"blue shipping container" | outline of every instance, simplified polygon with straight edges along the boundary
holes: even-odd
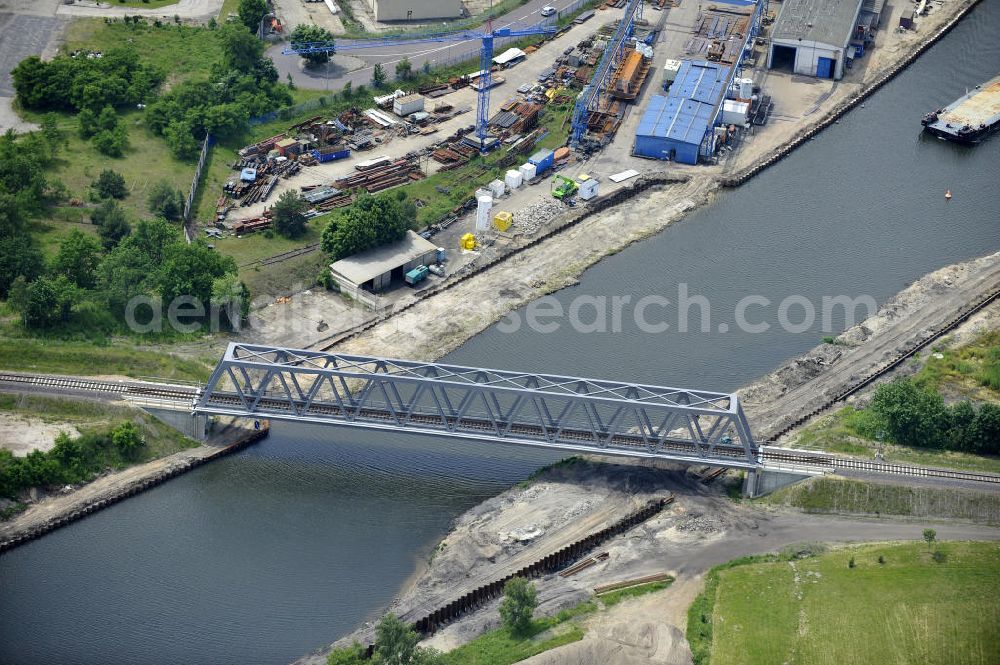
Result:
[[[350,150],[345,148],[345,149],[339,151],[331,152],[324,154],[320,153],[320,151],[315,149],[311,150],[312,155],[316,158],[318,162],[323,163],[340,159],[346,158],[350,156]]]
[[[528,159],[528,162],[536,166],[536,173],[540,174],[552,167],[554,160],[554,152],[550,149],[544,149],[538,151]]]

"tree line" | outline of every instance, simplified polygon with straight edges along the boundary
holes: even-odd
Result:
[[[871,439],[881,438],[895,444],[916,447],[959,451],[977,454],[1000,455],[1000,405],[988,402],[976,405],[967,399],[947,406],[939,392],[921,387],[910,378],[903,377],[881,385],[876,389],[862,422],[859,433]]]
[[[124,421],[116,426],[105,431],[92,431],[73,437],[64,432],[57,436],[53,448],[48,451],[35,450],[22,457],[15,456],[8,449],[0,449],[0,497],[17,498],[18,494],[33,487],[48,487],[86,482],[105,469],[121,467],[140,458],[146,444],[141,429],[130,421]]]

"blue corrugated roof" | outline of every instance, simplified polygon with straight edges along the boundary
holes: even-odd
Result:
[[[691,60],[684,60],[674,81],[670,86],[668,96],[686,98],[714,105],[718,103],[725,93],[730,70],[727,66],[712,62]]]
[[[693,99],[674,97],[665,97],[657,95],[652,97],[646,111],[640,121],[636,136],[651,136],[670,139],[696,145],[700,144],[713,119],[714,105]]]

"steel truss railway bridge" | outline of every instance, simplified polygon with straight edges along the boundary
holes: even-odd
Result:
[[[283,420],[411,432],[544,447],[584,453],[659,459],[751,469],[758,469],[762,462],[740,402],[735,394],[443,364],[232,343],[202,391],[196,396],[193,409],[196,414]]]

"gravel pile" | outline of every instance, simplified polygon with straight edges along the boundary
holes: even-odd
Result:
[[[696,515],[687,518],[677,524],[677,530],[683,532],[713,533],[722,531],[725,527],[725,522],[720,517],[705,515]]]
[[[519,232],[530,236],[536,233],[554,217],[562,211],[563,207],[559,201],[549,198],[545,198],[518,210],[513,213],[513,225]]]

